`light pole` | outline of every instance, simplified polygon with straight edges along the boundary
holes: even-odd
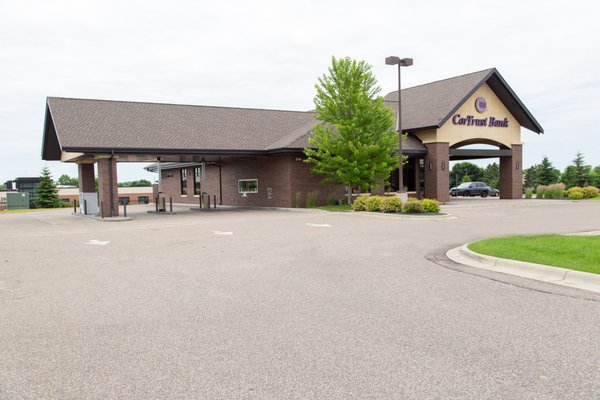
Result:
[[[399,139],[398,143],[399,161],[399,177],[398,184],[399,188],[398,193],[404,193],[403,174],[403,166],[402,143],[402,136],[401,113],[401,67],[407,67],[413,65],[413,58],[405,58],[401,59],[396,56],[390,56],[385,59],[386,65],[398,65],[398,105],[397,128]]]

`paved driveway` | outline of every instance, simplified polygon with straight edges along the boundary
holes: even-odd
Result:
[[[116,223],[99,222],[69,215],[69,210],[0,216],[0,399],[258,399],[583,399],[600,398],[600,299],[581,291],[492,274],[478,273],[447,262],[440,255],[444,249],[489,236],[513,233],[565,232],[600,229],[600,202],[472,200],[443,207],[452,217],[428,218],[343,213],[234,210],[164,216],[144,215],[146,209],[131,207],[135,220]]]

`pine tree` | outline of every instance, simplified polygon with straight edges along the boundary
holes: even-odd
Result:
[[[554,184],[559,181],[560,176],[560,172],[558,169],[554,168],[552,164],[546,156],[545,156],[540,164],[537,169],[537,180],[538,180],[537,184],[546,185]]]
[[[591,169],[591,165],[585,165],[583,154],[580,152],[578,152],[575,159],[573,160],[571,165],[567,166],[565,170],[561,176],[561,182],[565,183],[567,188],[578,186],[582,187],[588,185],[590,177]]]
[[[311,172],[324,176],[324,182],[349,186],[353,189],[373,187],[388,179],[392,170],[398,166],[398,135],[394,130],[394,118],[392,110],[385,105],[382,97],[377,95],[380,91],[370,66],[366,62],[353,60],[349,58],[337,59],[333,58],[328,73],[320,78],[316,86],[317,94],[314,100],[316,108],[316,119],[321,122],[315,126],[307,148],[303,151],[308,158],[304,161],[313,165]]]
[[[39,208],[56,208],[61,206],[61,203],[58,197],[58,191],[54,182],[47,167],[43,167],[40,181],[35,190],[36,195],[34,200],[34,204]]]
[[[499,164],[495,162],[490,164],[485,168],[483,176],[483,181],[489,186],[493,188],[498,188],[499,184]]]

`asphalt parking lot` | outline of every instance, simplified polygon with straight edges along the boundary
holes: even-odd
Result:
[[[489,272],[476,272],[443,259],[445,249],[493,235],[600,230],[600,203],[537,200],[457,199],[444,206],[440,217],[413,217],[312,211],[222,210],[210,212],[188,212],[186,207],[176,207],[177,215],[148,215],[144,206],[128,208],[132,221],[107,223],[71,215],[69,210],[0,215],[0,399],[552,399],[600,399],[600,297],[581,291]]]

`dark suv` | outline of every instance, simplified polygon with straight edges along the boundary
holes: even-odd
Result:
[[[450,190],[450,196],[478,196],[485,197],[490,196],[495,197],[499,195],[499,191],[496,189],[490,187],[486,184],[482,182],[465,182],[456,187],[452,187]]]

